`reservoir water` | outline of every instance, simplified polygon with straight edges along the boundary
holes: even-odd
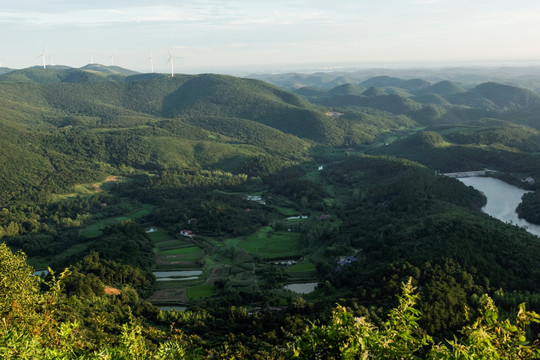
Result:
[[[308,294],[314,291],[318,284],[318,283],[314,282],[312,283],[301,283],[289,284],[284,286],[284,289],[292,291],[299,294]]]
[[[458,179],[466,185],[470,186],[482,192],[487,197],[487,202],[482,211],[506,223],[510,223],[516,225],[526,228],[529,232],[540,237],[540,225],[533,224],[523,219],[519,218],[515,210],[521,201],[521,197],[528,191],[519,188],[508,184],[498,179],[487,177],[467,177]]]

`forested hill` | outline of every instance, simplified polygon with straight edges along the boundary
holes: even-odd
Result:
[[[2,95],[4,99],[19,103],[24,106],[30,104],[48,115],[59,118],[68,115],[104,118],[109,119],[120,116],[147,116],[171,118],[216,116],[226,118],[237,118],[251,120],[300,137],[320,141],[331,140],[339,144],[340,138],[333,139],[341,126],[306,101],[297,96],[260,81],[220,75],[207,74],[194,76],[179,75],[175,77],[134,75],[133,77],[113,77],[77,69],[58,70],[33,68],[6,74],[0,77]]]
[[[154,74],[122,75],[120,70],[107,68],[90,70],[55,68],[49,69],[31,68],[0,75],[0,124],[2,128],[1,146],[7,150],[0,154],[1,203],[25,193],[46,189],[59,191],[75,183],[101,177],[105,173],[123,166],[138,169],[184,168],[188,166],[237,172],[255,159],[265,159],[266,166],[275,169],[306,157],[310,148],[316,144],[341,145],[360,130],[351,129],[351,121],[339,119],[326,115],[324,109],[311,104],[298,96],[261,81],[214,74],[169,76]]]

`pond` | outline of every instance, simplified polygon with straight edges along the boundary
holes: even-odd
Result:
[[[184,277],[197,276],[202,274],[204,272],[201,270],[186,270],[184,271],[157,271],[153,272],[153,274],[156,278],[167,277]]]
[[[482,211],[504,222],[523,227],[532,234],[540,236],[540,225],[533,224],[523,219],[519,218],[515,210],[521,201],[521,197],[528,191],[519,188],[506,183],[498,179],[487,177],[467,177],[458,179],[466,185],[470,186],[482,192],[487,197],[487,202]]]
[[[33,272],[33,275],[36,276],[45,276],[49,274],[49,271],[46,269],[42,270],[37,270]]]
[[[312,283],[297,283],[289,284],[284,286],[284,289],[292,291],[299,294],[306,294],[310,293],[314,291],[318,284],[318,283],[314,282]]]
[[[187,270],[183,271],[157,271],[152,273],[156,277],[156,281],[182,281],[197,280],[203,272],[202,270]]]

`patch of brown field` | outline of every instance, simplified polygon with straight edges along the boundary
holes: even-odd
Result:
[[[176,289],[167,289],[159,290],[155,291],[153,295],[147,301],[160,303],[167,302],[174,302],[185,303],[189,301],[189,298],[187,294],[187,288],[180,288]]]
[[[211,275],[212,276],[221,277],[219,276],[224,276],[226,277],[230,275],[231,271],[231,270],[230,266],[218,266],[220,267],[216,267],[212,268]]]
[[[120,181],[125,179],[125,177],[121,176],[119,176],[111,175],[107,177],[104,182],[115,182]]]
[[[121,293],[121,291],[115,288],[109,286],[105,286],[104,290],[106,295],[120,295]]]

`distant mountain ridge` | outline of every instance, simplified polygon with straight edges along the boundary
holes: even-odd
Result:
[[[419,104],[443,106],[448,107],[452,105],[489,110],[502,111],[517,110],[536,106],[540,106],[540,95],[530,90],[510,85],[493,82],[488,82],[480,84],[471,89],[467,89],[453,82],[446,80],[441,81],[434,84],[420,79],[405,80],[386,76],[378,76],[364,81],[359,85],[354,83],[340,85],[329,90],[309,88],[301,88],[295,91],[300,95],[304,94],[311,101],[328,107],[370,107],[395,113],[409,113],[420,108]],[[360,91],[367,86],[367,90]]]
[[[375,68],[356,70],[325,72],[319,72],[310,74],[302,73],[270,74],[252,74],[248,77],[259,79],[273,84],[287,90],[294,90],[306,86],[328,90],[333,87],[347,83],[360,84],[366,80],[379,77],[381,81],[387,78],[408,79],[419,79],[433,83],[447,80],[455,83],[462,87],[470,89],[479,84],[487,82],[497,82],[527,88],[540,94],[540,66],[502,66],[496,67],[482,66],[457,67],[411,68]],[[394,86],[388,84],[384,86]]]
[[[4,72],[0,72],[0,82],[22,82],[29,83],[48,84],[66,82],[96,82],[114,80],[119,80],[113,76],[115,75],[123,77],[139,74],[138,72],[116,66],[108,66],[97,64],[90,64],[80,68],[73,68],[59,65],[53,66],[49,66],[45,68],[39,66],[18,70],[11,70]]]

